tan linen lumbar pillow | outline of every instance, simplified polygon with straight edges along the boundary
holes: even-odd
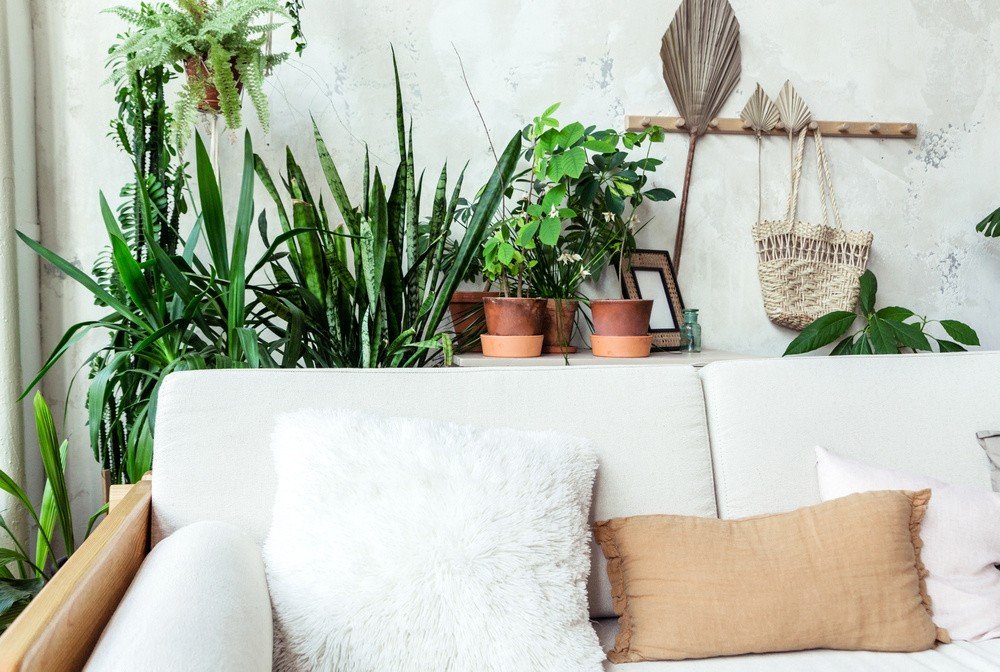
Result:
[[[862,493],[785,513],[735,520],[666,515],[619,518],[594,524],[595,536],[606,555],[615,611],[621,617],[616,646],[607,656],[613,663],[682,659],[818,648],[910,652],[932,648],[937,637],[947,642],[947,634],[934,626],[923,580],[926,573],[920,561],[919,527],[930,497],[930,490],[917,492],[889,491]]]

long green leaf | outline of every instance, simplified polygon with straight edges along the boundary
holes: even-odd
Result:
[[[61,458],[61,450],[51,412],[41,393],[36,393],[34,400],[34,413],[43,467],[47,481],[51,488],[61,532],[67,555],[71,555],[75,550],[75,545],[72,515],[68,490],[66,485],[63,462]],[[39,521],[40,528],[43,523]]]
[[[35,566],[41,570],[46,566],[50,553],[50,549],[47,539],[51,539],[57,519],[60,515],[51,482],[46,478],[40,511],[40,528],[44,531],[36,536]],[[60,463],[65,473],[67,455],[68,441],[64,439],[59,448]]]
[[[245,316],[246,279],[245,275],[247,247],[254,214],[254,170],[253,149],[249,131],[246,131],[244,143],[244,165],[234,233],[232,257],[230,266],[231,270],[227,310],[228,352],[230,357],[238,358],[241,346],[245,338],[240,331],[244,326]]]
[[[230,277],[229,258],[223,202],[214,167],[199,133],[196,133],[196,166],[202,218],[206,241],[214,265],[219,276],[227,281]]]

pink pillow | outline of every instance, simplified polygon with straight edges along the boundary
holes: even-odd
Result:
[[[1000,494],[965,486],[951,485],[932,478],[882,468],[834,454],[818,446],[816,451],[820,493],[824,501],[859,492],[879,490],[932,490],[930,502],[921,528],[922,558],[927,572],[926,587],[932,603],[933,620],[937,626],[946,629],[953,640],[976,641],[1000,637],[1000,534]]]

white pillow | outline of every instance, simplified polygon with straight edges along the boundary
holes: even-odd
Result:
[[[951,485],[932,478],[882,468],[839,456],[817,446],[817,466],[821,496],[824,501],[859,492],[878,490],[918,490],[928,488],[932,490],[929,506],[921,527],[922,551],[921,556],[927,572],[926,587],[931,598],[934,624],[947,630],[953,640],[976,641],[1000,637],[1000,570],[996,566],[1000,561],[1000,494],[965,486]]]
[[[271,529],[263,548],[278,637],[275,670],[358,672],[384,671],[501,672],[526,670],[601,672],[604,656],[588,617],[586,581],[590,568],[588,512],[597,464],[596,453],[585,440],[548,433],[531,433],[498,427],[483,429],[424,420],[385,417],[368,412],[312,410],[279,417],[273,439],[277,485]]]

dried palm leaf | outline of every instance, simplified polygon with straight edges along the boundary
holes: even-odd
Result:
[[[740,116],[746,126],[757,133],[758,137],[763,133],[769,132],[775,128],[781,117],[778,108],[766,93],[762,86],[758,83],[754,92],[741,112]]]
[[[741,118],[745,125],[756,132],[758,152],[758,222],[762,221],[762,134],[775,128],[780,120],[780,114],[776,105],[767,95],[762,86],[758,83],[754,92],[741,112]]]
[[[738,82],[741,72],[741,54],[739,42],[739,24],[728,0],[683,0],[662,40],[660,53],[663,64],[663,75],[669,91],[690,132],[689,148],[673,260],[675,267],[679,267],[695,148],[698,137],[705,133],[709,123],[718,113]]]
[[[791,136],[795,135],[811,121],[811,111],[805,102],[790,83],[790,81],[786,81],[779,95],[777,102],[777,108],[780,115],[780,119],[786,130]]]
[[[779,111],[782,123],[789,139],[790,164],[794,170],[794,146],[795,136],[811,122],[811,112],[808,106],[787,79],[777,99],[777,107]]]

